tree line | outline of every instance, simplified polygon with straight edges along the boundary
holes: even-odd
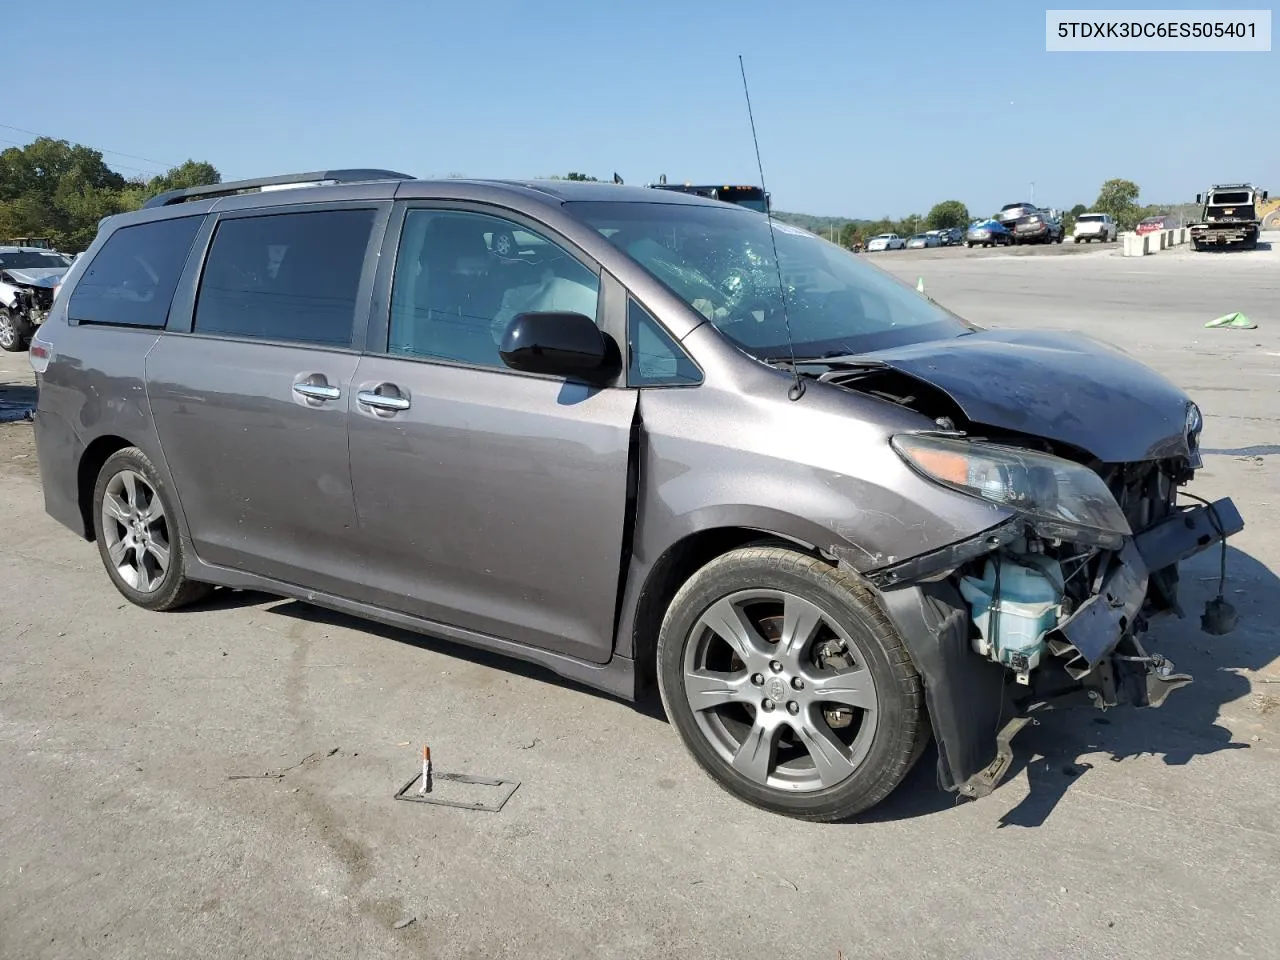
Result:
[[[222,182],[220,174],[212,164],[190,160],[157,176],[127,178],[107,166],[100,150],[42,136],[24,147],[12,147],[0,152],[0,240],[19,237],[48,237],[55,248],[68,254],[84,250],[92,241],[103,217],[140,208],[147,199],[167,190]]]
[[[146,200],[166,190],[219,183],[222,176],[211,163],[190,160],[157,176],[127,178],[107,166],[100,150],[42,136],[24,147],[12,147],[0,152],[0,240],[13,237],[49,237],[57,250],[75,253],[89,246],[103,217],[139,208]],[[892,233],[907,236],[926,230],[968,227],[973,218],[967,206],[959,200],[945,200],[934,205],[926,215],[870,220],[775,212],[775,218],[826,237],[848,248],[860,247],[877,234]],[[1109,213],[1124,231],[1132,229],[1142,218],[1165,212],[1192,223],[1200,212],[1193,204],[1139,205],[1140,187],[1129,179],[1107,179],[1092,206],[1077,204],[1064,214],[1064,227],[1069,233],[1078,215],[1087,212]],[[599,181],[594,176],[576,171],[551,178],[580,181]]]

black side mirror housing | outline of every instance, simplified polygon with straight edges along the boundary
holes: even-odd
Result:
[[[1201,194],[1197,194],[1195,200],[1196,205],[1201,205],[1202,201],[1201,199],[1202,195]]]
[[[621,353],[616,343],[598,328],[594,320],[582,314],[569,312],[529,312],[516,315],[507,326],[499,352],[504,363],[512,370],[583,380],[593,383],[609,382],[621,372]]]

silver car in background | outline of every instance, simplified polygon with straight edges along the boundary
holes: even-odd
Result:
[[[1175,496],[1200,465],[1200,411],[1180,389],[1127,355],[1083,336],[978,328],[838,246],[728,203],[650,189],[567,181],[420,181],[387,170],[326,171],[174,191],[108,221],[72,269],[29,350],[38,385],[36,441],[47,512],[96,546],[110,581],[129,602],[159,612],[198,602],[218,587],[257,589],[511,655],[629,699],[656,686],[674,730],[708,774],[741,800],[811,821],[848,818],[883,801],[936,737],[940,786],[970,798],[989,793],[1009,769],[1008,739],[1031,710],[1079,699],[1099,707],[1157,704],[1188,678],[1144,644],[1147,624],[1176,608],[1178,562],[1242,529],[1232,501],[1184,507]]]
[[[1118,226],[1109,214],[1092,212],[1079,215],[1075,221],[1072,232],[1073,243],[1090,242],[1097,240],[1101,242],[1111,242],[1116,240],[1118,235]]]

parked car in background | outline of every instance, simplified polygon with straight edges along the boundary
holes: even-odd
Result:
[[[960,245],[964,243],[966,231],[963,227],[952,227],[943,231],[947,239],[946,245]]]
[[[940,238],[936,234],[926,233],[912,235],[908,240],[906,244],[907,248],[920,248],[937,247],[942,245]]]
[[[1101,242],[1111,242],[1116,240],[1118,236],[1118,228],[1116,222],[1109,214],[1101,213],[1085,213],[1077,217],[1073,229],[1073,243],[1090,242],[1097,240]]]
[[[1167,214],[1162,214],[1145,218],[1136,225],[1134,232],[1139,235],[1180,227],[1182,223],[1180,218]]]
[[[1027,202],[1019,202],[1004,205],[995,218],[998,222],[1012,232],[1017,221],[1023,217],[1037,210],[1034,204]]]
[[[894,233],[885,233],[872,238],[867,244],[866,248],[868,252],[873,252],[900,249],[904,249],[906,244],[902,237]]]
[[[1014,226],[1014,242],[1019,243],[1061,243],[1064,238],[1064,229],[1061,221],[1044,210],[1035,210],[1018,219]]]
[[[16,352],[26,349],[29,339],[46,317],[54,299],[56,288],[70,267],[67,257],[49,248],[35,247],[0,246],[0,350]]]
[[[1013,234],[1002,224],[994,218],[986,220],[977,221],[966,231],[965,242],[967,247],[981,246],[986,247],[1013,244]]]

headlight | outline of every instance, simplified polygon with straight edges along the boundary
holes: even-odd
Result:
[[[1188,402],[1185,423],[1185,431],[1189,454],[1189,460],[1193,469],[1198,469],[1203,463],[1200,453],[1200,435],[1204,426],[1201,412],[1195,402]]]
[[[1119,546],[1119,538],[1131,534],[1130,526],[1104,481],[1090,469],[1060,458],[1027,450],[975,441],[925,435],[903,434],[891,438],[892,447],[906,462],[926,478],[955,490],[1017,511],[1039,525],[1046,534],[1071,539],[1082,534],[1105,545]]]

